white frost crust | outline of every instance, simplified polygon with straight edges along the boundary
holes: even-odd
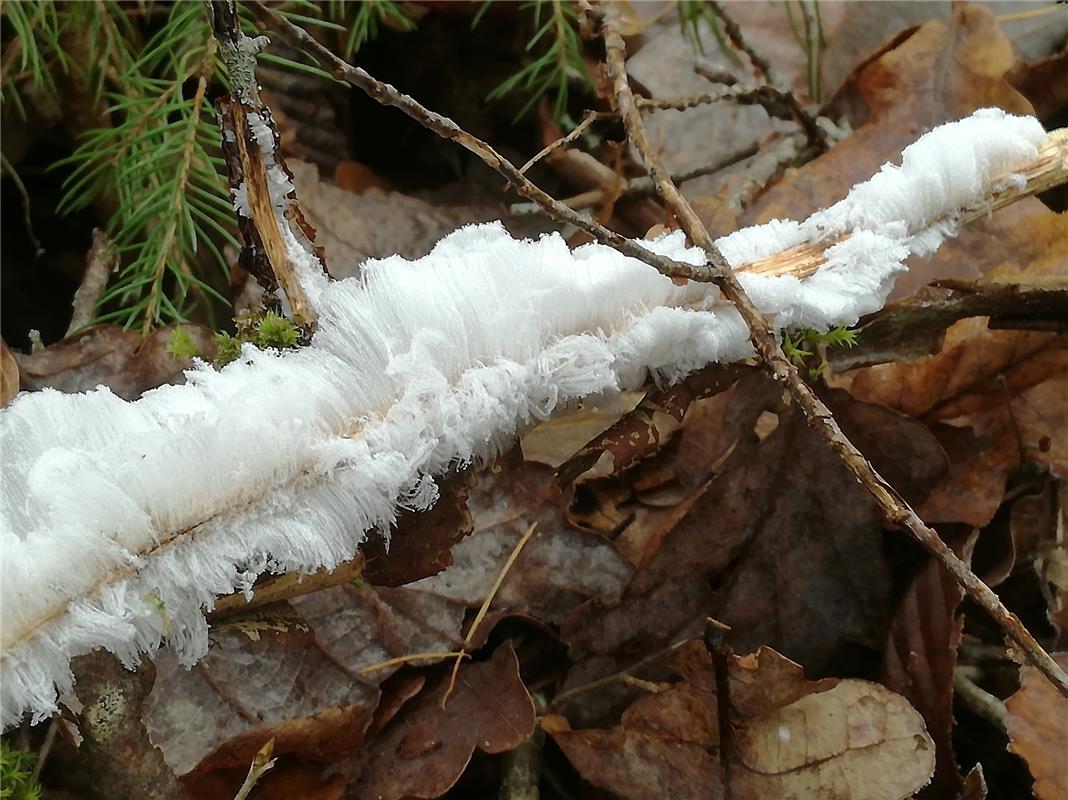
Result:
[[[249,588],[262,571],[313,571],[352,558],[369,529],[388,530],[398,508],[425,508],[437,498],[432,476],[456,464],[490,459],[510,446],[516,431],[579,399],[638,386],[649,373],[669,383],[710,362],[730,362],[753,355],[744,323],[710,285],[677,286],[648,267],[597,244],[570,251],[558,235],[517,242],[497,223],[465,227],[444,238],[429,255],[412,263],[398,257],[366,262],[360,278],[312,285],[320,326],[310,347],[283,354],[245,347],[240,360],[219,371],[202,364],[187,372],[186,385],[160,387],[129,403],[104,388],[74,396],[49,390],[20,396],[0,414],[3,503],[0,512],[0,723],[7,729],[28,709],[39,719],[55,711],[56,695],[71,689],[70,658],[103,645],[131,666],[167,639],[187,665],[207,652],[207,628],[202,613],[219,595]],[[828,264],[806,280],[740,274],[747,291],[777,327],[848,325],[880,307],[910,251],[928,252],[953,226],[924,227],[929,218],[978,203],[993,177],[1032,157],[1043,133],[1037,122],[986,111],[929,133],[905,151],[902,167],[887,167],[837,205],[802,223],[778,221],[737,232],[718,242],[732,265],[774,254],[804,241],[851,234],[828,250]],[[676,232],[645,244],[656,252],[697,265],[704,257]]]

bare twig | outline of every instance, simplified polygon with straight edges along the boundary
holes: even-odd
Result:
[[[822,29],[818,4],[816,0],[799,0],[803,17],[805,33],[805,45],[807,72],[810,96],[816,103],[820,103],[820,54],[822,42]]]
[[[827,134],[801,105],[790,91],[778,83],[771,69],[770,63],[744,38],[738,25],[726,12],[720,2],[710,2],[711,7],[724,25],[724,29],[733,45],[746,54],[767,85],[763,88],[778,95],[778,102],[784,103],[792,115],[805,131],[811,143],[819,148],[821,153],[830,147]],[[699,65],[695,68],[698,73],[708,77],[704,69]],[[809,59],[810,69],[813,62],[811,55]],[[806,32],[808,29],[808,19],[806,15]],[[819,31],[817,27],[815,36],[819,37]],[[815,66],[818,70],[818,54]],[[717,76],[709,79],[719,80]],[[765,106],[771,114],[771,109]]]
[[[754,87],[729,87],[717,92],[688,96],[671,100],[659,100],[641,97],[636,97],[636,103],[641,109],[650,111],[669,110],[683,110],[724,100],[732,100],[741,105],[760,105],[771,117],[798,122],[806,137],[818,153],[826,151],[830,146],[828,132],[817,123],[816,119],[801,106],[792,92],[769,85],[761,85]]]
[[[733,757],[733,743],[732,704],[730,690],[729,664],[733,651],[727,640],[731,627],[710,617],[706,620],[705,643],[712,660],[716,691],[719,740],[719,759],[721,767],[721,778],[726,800],[730,798],[731,785],[730,768]]]
[[[723,25],[724,31],[735,48],[745,53],[754,67],[768,84],[773,85],[778,84],[768,60],[761,55],[744,37],[738,24],[731,16],[727,14],[721,3],[710,0],[709,4]]]
[[[70,336],[89,325],[95,316],[98,301],[106,287],[112,271],[118,263],[118,255],[112,247],[111,241],[106,232],[100,229],[94,229],[91,247],[87,256],[86,268],[79,286],[74,295],[72,317],[65,335]]]
[[[561,202],[574,209],[585,209],[599,205],[610,197],[614,199],[641,194],[654,194],[656,190],[655,183],[647,176],[640,176],[627,180],[617,191],[610,187],[603,187],[584,192],[562,199]],[[713,164],[704,165],[673,176],[677,184],[702,176],[715,173],[755,155],[759,150],[759,145],[754,144],[740,150]],[[543,207],[536,203],[518,203],[511,206],[509,212],[515,215],[527,215],[544,213]]]
[[[262,0],[250,0],[247,7],[261,22],[277,31],[293,46],[302,48],[336,78],[360,89],[382,105],[394,107],[442,138],[454,142],[475,155],[508,180],[519,194],[543,206],[555,220],[580,228],[621,253],[649,264],[667,276],[675,279],[708,282],[715,278],[715,269],[705,265],[695,266],[655,254],[633,241],[591,220],[560,202],[536,186],[490,145],[459,127],[454,121],[426,108],[391,85],[377,80],[361,68],[349,65],[299,27],[279,15]]]
[[[627,683],[633,680],[632,672],[659,660],[682,647],[693,641],[693,638],[688,637],[647,656],[620,671],[571,688],[557,694],[550,702],[548,706],[549,709],[558,709],[577,696],[616,683]]]
[[[358,669],[358,673],[362,675],[405,664],[423,661],[435,661],[447,658],[456,658],[460,660],[471,657],[464,651],[456,652],[450,651],[448,652],[430,652],[409,654],[392,658],[364,666]]]
[[[273,737],[261,747],[255,755],[245,779],[233,800],[246,800],[257,783],[265,773],[274,767],[276,759],[272,758],[275,741]]]
[[[587,111],[583,118],[571,132],[549,144],[527,162],[518,170],[524,175],[532,166],[558,148],[570,143],[576,139],[594,122],[606,115],[593,111]]]
[[[286,194],[284,220],[276,213],[277,198],[272,196],[272,181],[268,175],[268,164],[253,119],[268,129],[272,138],[273,151],[270,155],[291,181],[292,176],[277,149],[278,132],[272,116],[259,97],[254,71],[256,55],[267,43],[266,37],[249,38],[241,30],[233,0],[206,0],[215,36],[233,88],[232,94],[218,101],[217,106],[223,137],[221,142],[233,190],[243,189],[248,209],[247,216],[239,214],[238,220],[243,240],[242,263],[271,293],[278,285],[287,298],[293,321],[299,326],[310,327],[316,319],[294,264],[281,226],[288,223],[293,233],[300,231],[308,241],[308,247],[312,250],[311,238],[296,207],[295,191],[291,190]],[[323,264],[321,250],[314,253]]]
[[[50,753],[55,741],[58,731],[60,722],[58,717],[54,716],[49,723],[48,729],[43,743],[38,752],[30,777],[29,781],[31,785],[37,784],[43,771],[44,765]]]
[[[330,570],[320,569],[310,575],[299,573],[285,573],[268,578],[254,586],[254,594],[249,598],[239,592],[218,598],[208,616],[209,621],[217,622],[233,615],[248,612],[268,604],[303,596],[323,589],[348,583],[360,577],[365,565],[365,558],[362,553]]]
[[[525,546],[537,528],[537,522],[533,522],[518,541],[502,567],[473,621],[464,640],[464,651],[457,653],[450,679],[440,705],[444,709],[454,688],[460,663],[467,655],[467,649],[474,639],[474,635],[484,619],[494,598],[507,575]]]
[[[976,714],[989,722],[1000,731],[1005,731],[1006,727],[1007,711],[1003,701],[978,686],[972,679],[973,669],[966,667],[957,667],[953,673],[953,685],[956,696]]]
[[[709,263],[696,267],[651,253],[641,245],[587,219],[538,188],[488,144],[460,128],[455,122],[428,109],[392,86],[377,80],[360,68],[349,65],[300,28],[278,15],[260,0],[251,0],[248,7],[260,21],[279,31],[291,45],[304,49],[334,76],[366,92],[379,103],[395,107],[439,136],[463,146],[507,179],[519,194],[543,205],[554,219],[576,226],[625,255],[636,258],[672,278],[716,283],[750,327],[751,339],[771,377],[791,392],[807,418],[862,486],[867,489],[889,525],[908,529],[926,549],[938,558],[972,598],[985,609],[1043,674],[1068,697],[1068,677],[1040,646],[1020,622],[895,492],[846,438],[826,406],[817,398],[783,354],[771,329],[742,288],[701,223],[653,157],[641,117],[623,71],[624,49],[619,33],[606,31],[606,39],[612,40],[608,58],[620,80],[621,111],[636,130],[632,133],[654,179],[692,240],[707,251]]]
[[[726,298],[733,302],[749,328],[752,342],[772,378],[789,391],[803,411],[809,424],[820,434],[854,477],[870,493],[888,526],[905,529],[954,576],[971,599],[981,606],[1062,694],[1068,697],[1068,676],[1040,645],[1020,621],[918,515],[872,466],[841,430],[831,412],[804,381],[795,367],[785,356],[766,320],[752,302],[733,273],[723,269],[715,281]],[[717,267],[727,264],[699,218],[671,180],[652,146],[625,71],[625,45],[616,25],[614,10],[609,8],[601,15],[608,75],[613,85],[618,107],[631,140],[640,153],[649,173],[657,183],[661,195],[692,241],[706,251],[711,262]]]

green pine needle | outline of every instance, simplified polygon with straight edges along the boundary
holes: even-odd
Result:
[[[527,114],[540,98],[551,92],[555,94],[553,106],[553,117],[571,129],[574,125],[567,112],[570,86],[573,80],[580,81],[592,94],[593,82],[582,56],[582,41],[579,29],[578,11],[575,5],[564,0],[534,0],[523,4],[522,8],[532,12],[535,32],[525,47],[526,52],[534,54],[533,60],[492,90],[487,96],[487,100],[497,100],[514,91],[525,93],[527,100],[515,117],[516,121]],[[488,6],[488,2],[476,15],[475,25]]]

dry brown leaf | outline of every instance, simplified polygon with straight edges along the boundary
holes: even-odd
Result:
[[[568,687],[612,673],[701,628],[709,612],[733,627],[739,650],[769,644],[815,672],[834,672],[864,659],[869,651],[881,651],[887,623],[891,575],[884,551],[881,519],[868,497],[795,409],[780,415],[778,427],[759,443],[753,434],[741,440],[715,479],[697,491],[649,545],[656,550],[640,567],[616,607],[578,607],[561,629],[578,662],[567,678]],[[881,473],[894,477],[913,500],[944,471],[944,455],[925,427],[884,408],[856,403],[843,394],[831,397],[832,406],[862,451],[868,453]]]
[[[400,586],[440,572],[453,563],[452,547],[472,532],[473,525],[471,516],[467,509],[468,482],[471,477],[467,471],[450,474],[438,480],[439,498],[432,508],[421,512],[402,511],[398,516],[395,529],[390,533],[388,549],[384,537],[373,536],[362,546],[361,551],[367,560],[363,576],[375,586]]]
[[[549,468],[537,463],[521,463],[514,456],[499,463],[495,469],[479,475],[468,502],[475,532],[453,548],[454,563],[439,574],[411,584],[413,588],[447,597],[474,609],[481,605],[521,535],[535,522],[539,526],[494,596],[494,611],[521,614],[546,622],[558,622],[574,608],[593,597],[616,600],[634,570],[612,543],[603,537],[570,527],[564,519],[564,500]]]
[[[144,340],[138,332],[125,330],[118,325],[98,325],[31,354],[15,354],[22,377],[22,388],[31,391],[50,387],[66,393],[89,391],[100,385],[108,386],[114,393],[127,400],[134,400],[146,391],[167,383],[180,383],[183,379],[182,372],[191,365],[190,359],[176,357],[166,352],[175,328],[169,327],[157,330]],[[215,351],[215,345],[210,331],[202,326],[182,325],[207,357]]]
[[[444,675],[402,710],[364,754],[363,765],[355,796],[389,800],[404,798],[436,798],[448,790],[462,774],[476,748],[487,753],[499,753],[513,749],[533,732],[535,721],[534,705],[519,676],[519,665],[511,644],[499,646],[489,661],[461,665],[456,686],[444,710],[440,704],[448,676]]]
[[[856,680],[844,680],[824,693],[808,695],[777,711],[751,721],[741,732],[736,743],[738,768],[731,771],[732,796],[739,799],[848,797],[852,800],[904,800],[928,782],[934,767],[934,746],[919,715],[904,698],[879,685]]]
[[[922,714],[928,731],[935,743],[936,767],[934,778],[921,797],[957,797],[963,790],[965,784],[957,766],[951,738],[953,727],[953,671],[956,664],[963,622],[956,610],[964,594],[957,583],[935,559],[929,559],[920,569],[905,592],[891,622],[884,659],[883,684],[904,696]]]
[[[499,215],[495,207],[440,207],[403,194],[371,188],[358,195],[321,180],[315,166],[299,161],[289,163],[306,220],[316,229],[316,241],[326,252],[330,273],[337,279],[358,274],[358,266],[367,258],[385,258],[396,254],[409,259],[423,257],[447,233],[466,223],[496,219]]]
[[[729,796],[738,800],[847,797],[868,800],[903,800],[928,782],[934,767],[934,747],[920,716],[905,699],[876,684],[855,680],[807,682],[798,666],[768,648],[728,660],[731,745],[721,749],[719,707],[710,659],[697,642],[677,651],[675,671],[683,678],[665,691],[643,695],[624,712],[619,724],[610,730],[569,730],[557,723],[548,730],[584,779],[630,800],[715,797],[723,795],[722,779],[729,776]],[[727,753],[728,769],[720,763],[721,753]]]
[[[897,159],[902,149],[923,133],[940,124],[967,115],[981,107],[998,106],[1014,113],[1032,113],[1028,102],[1001,77],[1014,65],[1014,54],[992,13],[979,5],[959,5],[949,19],[930,20],[898,46],[871,62],[863,63],[836,100],[840,106],[853,108],[854,133],[820,158],[804,166],[768,191],[743,218],[743,225],[778,218],[800,219],[842,198],[849,187],[871,176],[886,162]]]
[[[146,704],[145,722],[152,738],[177,774],[247,766],[257,749],[274,736],[277,753],[328,762],[360,748],[379,701],[378,685],[398,667],[361,674],[361,668],[401,655],[452,650],[458,642],[464,607],[444,599],[405,589],[362,589],[340,586],[293,599],[288,613],[278,605],[232,619],[212,628],[212,648],[193,671],[179,666],[168,650],[157,655],[157,680]]]
[[[1068,794],[1068,701],[1033,667],[1025,666],[1021,670],[1021,685],[1019,691],[1006,701],[1007,725],[1010,741],[1010,750],[1023,758],[1035,780],[1033,789],[1039,800],[1062,800]],[[1054,657],[1062,667],[1068,668],[1068,653],[1054,653]]]
[[[1042,332],[1024,331],[990,331],[985,317],[961,320],[947,330],[945,343],[940,354],[912,363],[881,364],[856,372],[850,385],[850,392],[856,398],[884,405],[910,415],[933,421],[948,419],[1004,406],[1007,397],[1014,397],[1058,374],[1068,371],[1068,342],[1062,337]]]

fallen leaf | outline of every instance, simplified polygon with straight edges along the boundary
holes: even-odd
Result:
[[[445,597],[475,609],[481,605],[517,542],[534,521],[539,525],[494,596],[493,610],[521,614],[546,622],[558,622],[575,607],[593,597],[617,600],[633,569],[610,541],[600,536],[572,528],[563,520],[564,500],[549,468],[535,463],[521,463],[515,457],[500,463],[496,469],[479,475],[468,502],[475,532],[452,548],[454,563],[439,574],[411,584],[411,588]]]
[[[560,630],[577,662],[567,677],[567,688],[613,673],[700,629],[709,613],[733,627],[738,649],[752,649],[766,643],[802,663],[815,674],[858,668],[883,647],[890,595],[890,570],[884,553],[882,520],[870,499],[817,434],[811,431],[795,408],[780,415],[778,426],[763,441],[741,440],[717,477],[696,491],[665,528],[654,554],[640,567],[617,605],[592,604],[575,609]],[[835,409],[880,471],[887,474],[912,472],[930,481],[944,469],[944,455],[923,426],[879,407],[853,404],[844,394],[833,397]],[[904,481],[905,491],[921,491],[920,481]]]
[[[1068,71],[1068,50],[1061,50],[1031,62],[1018,64],[1007,77],[1014,87],[1028,98],[1035,109],[1037,117],[1044,121],[1054,116],[1068,104],[1068,87],[1062,79],[1058,79]]]
[[[904,698],[879,685],[856,680],[843,680],[828,691],[806,696],[789,705],[749,722],[738,738],[736,755],[741,765],[730,774],[733,798],[800,798],[812,796],[814,790],[829,797],[848,797],[854,800],[905,800],[929,781],[934,765],[934,746],[919,715]]]
[[[369,258],[385,258],[396,254],[408,260],[425,256],[444,235],[467,223],[496,219],[500,215],[494,206],[437,206],[417,198],[372,187],[361,194],[355,194],[321,180],[314,165],[294,160],[289,162],[303,213],[316,232],[316,243],[325,250],[331,275],[339,279],[359,274],[359,265]]]
[[[127,400],[135,400],[146,391],[168,383],[183,382],[183,371],[192,365],[189,358],[177,358],[166,351],[175,329],[171,327],[158,329],[145,340],[138,332],[125,330],[120,326],[107,324],[95,326],[28,355],[15,353],[22,379],[22,389],[32,391],[50,387],[66,393],[89,391],[100,385],[108,386],[115,394]],[[203,353],[210,357],[215,348],[211,332],[202,326],[182,325]]]
[[[1014,64],[1013,50],[990,10],[976,5],[956,6],[950,19],[931,19],[897,46],[872,61],[863,62],[831,104],[852,111],[853,134],[767,191],[743,217],[742,225],[782,218],[802,219],[842,198],[851,186],[874,175],[885,162],[897,159],[902,149],[925,132],[942,123],[961,118],[982,107],[997,106],[1014,113],[1029,114],[1032,110],[1026,100],[1002,77]]]
[[[1068,371],[1068,342],[1053,334],[1029,331],[992,331],[987,329],[985,317],[961,320],[947,330],[945,343],[940,353],[913,363],[880,364],[860,371],[853,377],[850,392],[854,397],[893,408],[909,415],[932,421],[955,418],[1004,405],[1007,397],[1014,397],[1058,374]]]
[[[806,681],[800,667],[767,647],[744,657],[730,656],[727,661],[730,745],[720,741],[723,728],[711,660],[696,641],[675,652],[676,672],[682,678],[665,690],[643,695],[624,712],[618,725],[610,730],[570,730],[556,723],[548,731],[584,779],[627,799],[732,797],[741,800],[752,798],[803,798],[819,796],[902,800],[926,784],[934,768],[934,747],[919,714],[901,697],[879,685],[857,680]],[[729,780],[729,792],[724,793],[723,778]]]
[[[935,773],[931,783],[920,792],[918,797],[957,797],[964,791],[965,780],[959,771],[952,744],[953,718],[953,676],[964,618],[956,612],[964,593],[956,581],[935,559],[929,558],[919,570],[906,590],[892,618],[885,652],[882,684],[903,696],[922,714],[935,746]],[[963,544],[966,552],[974,539]]]
[[[395,528],[390,534],[388,544],[384,537],[373,536],[362,546],[361,551],[367,560],[363,576],[375,586],[400,586],[440,572],[453,563],[452,547],[473,531],[472,517],[467,509],[468,482],[472,479],[467,470],[452,473],[438,480],[439,498],[432,508],[421,512],[403,511],[399,513]]]
[[[534,705],[519,676],[519,664],[510,644],[506,643],[496,649],[488,661],[461,665],[455,688],[444,709],[440,706],[449,675],[443,675],[406,706],[361,757],[363,768],[356,787],[356,796],[383,800],[399,800],[403,798],[436,798],[446,792],[462,774],[476,748],[490,754],[508,751],[516,747],[533,732],[535,721]]]
[[[146,704],[145,722],[153,740],[177,775],[247,765],[260,746],[271,737],[276,739],[275,752],[318,761],[332,761],[360,748],[379,701],[378,685],[399,667],[395,666],[365,673],[360,670],[398,656],[455,649],[465,609],[451,601],[404,589],[359,589],[340,586],[293,599],[286,614],[278,604],[232,619],[212,628],[212,648],[192,671],[179,666],[169,650],[157,654],[157,681]]]
[[[725,366],[714,364],[691,375],[673,386],[654,389],[647,393],[635,407],[587,442],[558,467],[557,474],[560,484],[566,486],[603,460],[605,464],[598,470],[597,475],[611,475],[625,470],[656,451],[672,437],[681,425],[687,412],[695,401],[713,396],[729,388],[754,368],[742,364]]]
[[[1068,760],[1064,757],[1068,744],[1068,701],[1034,667],[1024,666],[1021,670],[1021,687],[1005,704],[1007,713],[1006,722],[1010,739],[1010,750],[1023,758],[1035,780],[1033,791],[1040,800],[1061,800],[1068,795]],[[1068,669],[1068,653],[1053,653],[1053,658],[1064,668]]]

